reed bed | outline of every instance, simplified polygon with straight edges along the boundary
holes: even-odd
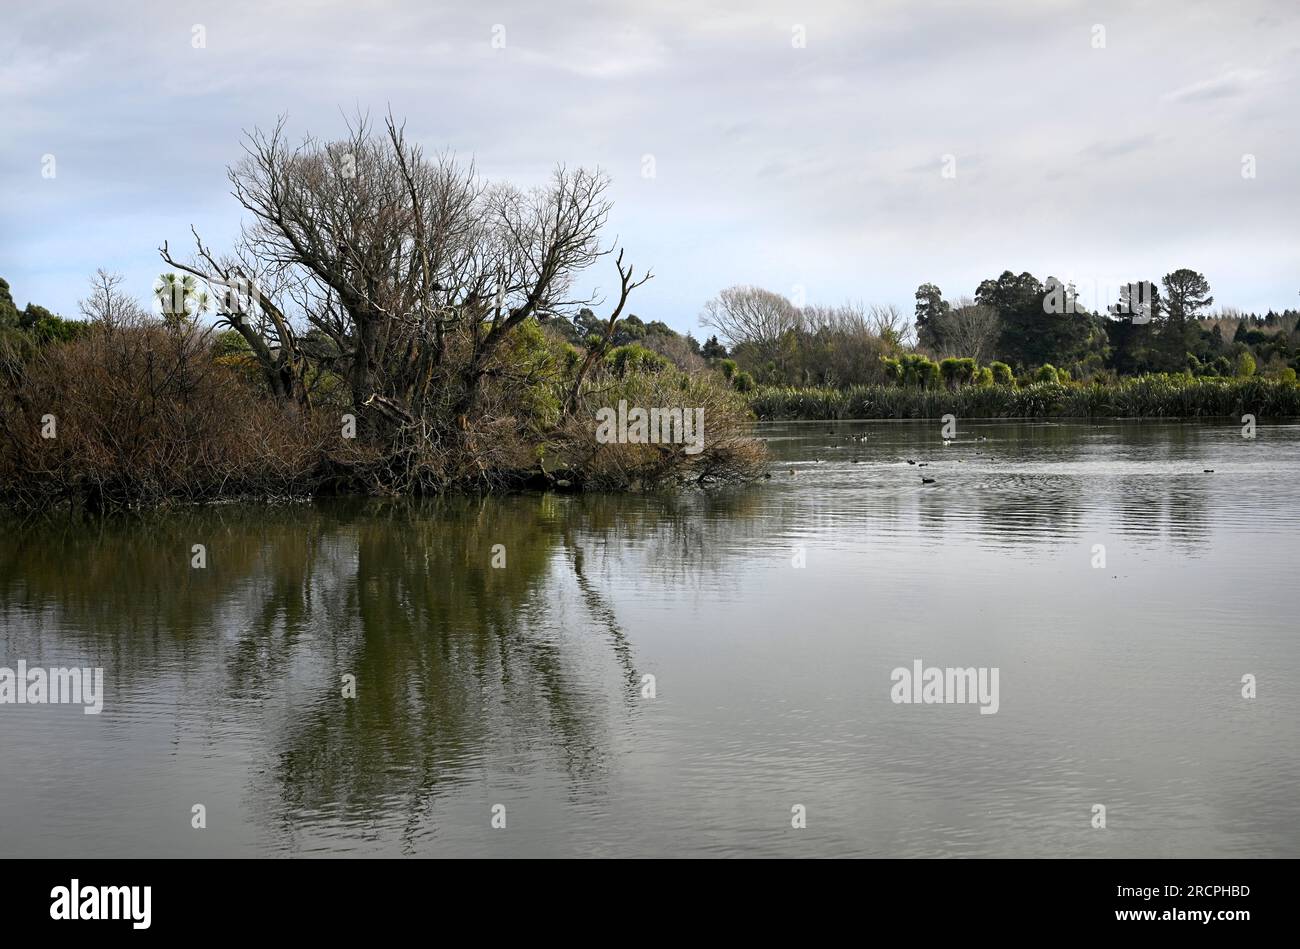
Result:
[[[1109,383],[1035,383],[1023,386],[1007,385],[964,386],[953,390],[943,388],[925,389],[894,386],[855,386],[842,389],[823,388],[759,387],[750,396],[750,406],[760,420],[819,420],[861,418],[898,419],[938,418],[947,413],[964,418],[1166,418],[1237,417],[1244,414],[1267,417],[1300,415],[1300,385],[1280,378],[1191,378],[1179,376],[1140,376]]]

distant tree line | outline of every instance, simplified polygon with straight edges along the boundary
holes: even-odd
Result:
[[[1097,313],[1082,305],[1076,288],[1051,277],[1041,282],[1030,273],[1003,272],[998,278],[983,281],[976,290],[973,304],[994,316],[983,341],[997,358],[1024,375],[1047,365],[1066,372],[1070,378],[1085,380],[1100,376],[1118,377],[1157,373],[1177,373],[1198,376],[1246,376],[1258,370],[1286,376],[1295,370],[1300,356],[1300,339],[1295,332],[1300,313],[1292,309],[1260,320],[1228,311],[1210,312],[1214,299],[1208,279],[1200,273],[1183,267],[1167,274],[1159,281],[1135,281],[1119,287],[1116,300]],[[964,322],[959,311],[968,307],[951,307],[933,284],[923,284],[916,293],[916,330],[918,346],[929,353],[964,355],[965,339],[953,329]]]
[[[837,387],[890,384],[925,387],[1099,380],[1167,373],[1204,377],[1243,377],[1259,373],[1293,381],[1300,364],[1300,311],[1289,309],[1260,316],[1229,310],[1210,311],[1214,298],[1205,275],[1185,268],[1168,273],[1159,281],[1136,281],[1119,287],[1115,300],[1098,312],[1085,307],[1074,284],[1008,271],[980,283],[972,296],[948,301],[938,286],[927,282],[916,290],[913,322],[909,328],[895,308],[849,304],[837,307],[799,306],[781,294],[754,287],[731,287],[706,304],[700,322],[717,330],[740,374],[751,375],[758,385]]]

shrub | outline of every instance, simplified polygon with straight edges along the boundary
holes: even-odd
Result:
[[[920,354],[906,354],[899,358],[901,384],[909,387],[932,388],[938,384],[941,378],[941,372],[939,364]]]
[[[974,381],[977,366],[974,359],[949,357],[942,360],[939,364],[940,374],[945,384],[951,389]]]
[[[251,348],[246,340],[238,331],[231,329],[217,335],[213,344],[213,352],[218,357],[251,353]]]
[[[959,375],[962,381],[966,383],[973,382],[977,373],[979,367],[974,358],[966,357],[959,360]]]
[[[637,343],[633,343],[612,349],[605,359],[617,376],[622,377],[629,372],[657,372],[671,365],[667,358]]]
[[[0,372],[0,502],[22,507],[40,507],[65,501],[85,503],[93,509],[147,505],[170,499],[201,501],[239,495],[280,496],[309,492],[325,438],[338,435],[333,422],[313,424],[297,416],[294,410],[263,398],[233,371],[212,358],[210,343],[194,327],[167,329],[155,324],[115,325],[94,324],[71,342],[42,347],[21,364],[6,360]],[[41,438],[45,415],[54,416],[58,437]]]
[[[1012,385],[1014,382],[1014,376],[1011,367],[1004,362],[994,361],[988,367],[991,371],[994,384],[999,385]]]
[[[706,483],[752,479],[760,474],[767,461],[762,444],[751,437],[753,414],[745,397],[728,386],[718,383],[716,375],[706,372],[689,375],[672,367],[652,374],[631,374],[615,380],[608,380],[584,392],[580,408],[568,421],[554,444],[554,456],[584,487],[602,490],[638,490],[668,485],[677,482]],[[601,408],[616,406],[623,399],[631,406],[664,409],[703,410],[704,427],[701,451],[691,455],[683,444],[637,444],[597,442],[596,412]]]

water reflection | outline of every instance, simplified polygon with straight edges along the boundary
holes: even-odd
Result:
[[[610,553],[637,546],[674,581],[722,568],[726,548],[703,542],[704,521],[741,525],[758,497],[744,490],[729,495],[652,499],[527,497],[317,505],[265,510],[234,506],[106,521],[44,521],[16,526],[0,555],[0,600],[4,653],[53,664],[81,662],[110,669],[110,704],[127,705],[160,678],[179,677],[219,714],[259,704],[281,706],[262,738],[275,752],[268,776],[276,807],[260,806],[265,815],[330,811],[352,821],[381,817],[399,805],[416,824],[432,796],[473,778],[487,749],[507,742],[544,747],[578,785],[599,781],[608,753],[609,719],[632,716],[641,685],[633,648],[599,574]],[[190,566],[194,543],[206,547],[206,568]],[[356,702],[343,699],[344,676],[355,676]],[[608,690],[607,670],[622,684]]]
[[[197,845],[183,824],[158,818],[205,794],[230,814],[223,852],[600,852],[618,839],[711,852],[784,852],[748,830],[772,806],[763,789],[810,780],[852,802],[862,789],[905,810],[928,800],[924,823],[896,833],[863,827],[808,835],[821,852],[1037,853],[1009,829],[1018,814],[1050,837],[1053,817],[1023,801],[1025,775],[1063,800],[1088,791],[1087,744],[1057,692],[1072,688],[1066,670],[1106,665],[1115,647],[1131,651],[1133,664],[1169,664],[1171,643],[1230,672],[1243,662],[1216,629],[1180,612],[1181,572],[1213,549],[1216,569],[1193,582],[1218,610],[1233,611],[1244,578],[1266,579],[1252,553],[1288,562],[1300,509],[1293,473],[1300,433],[1292,426],[1251,445],[1214,426],[969,424],[945,447],[937,425],[875,422],[769,426],[772,479],[722,494],[636,497],[545,495],[208,509],[93,521],[59,518],[8,524],[0,553],[0,655],[33,663],[103,665],[109,686],[103,725],[72,720],[57,709],[0,710],[0,743],[15,766],[0,777],[0,847],[11,852],[187,853]],[[1007,760],[969,757],[969,721],[918,730],[871,690],[870,676],[904,651],[932,653],[954,645],[1008,655],[1058,685],[1014,694],[991,728],[1031,716],[1002,738]],[[84,796],[74,783],[44,784],[32,776],[50,746],[118,762],[99,784],[127,803],[120,839],[94,811],[70,817]],[[1257,603],[1248,654],[1300,666],[1280,632],[1286,610]],[[485,836],[487,802],[507,798],[534,809],[529,828],[507,844]],[[1093,724],[1100,734],[1142,716],[1155,728],[1167,710],[1129,688]],[[1085,566],[1094,541],[1120,551],[1114,580],[1145,570],[1141,587],[1093,588]],[[1097,625],[1140,614],[1146,639],[1090,640]],[[700,798],[737,801],[735,814],[710,813],[713,831],[699,838]],[[646,672],[677,690],[664,702],[641,698]],[[1020,636],[1048,615],[1055,640],[1050,649]],[[959,817],[1004,812],[1007,827],[962,826]],[[1171,769],[1201,753],[1154,732],[1169,747]],[[954,800],[953,769],[984,777]],[[1292,726],[1271,725],[1255,737],[1275,745]],[[791,549],[810,549],[806,573],[790,568]],[[206,568],[190,567],[194,544],[205,546]],[[1300,772],[1293,753],[1270,774]],[[1017,804],[984,800],[998,786]],[[355,676],[356,700],[343,697],[346,676]]]
[[[1212,496],[1225,494],[1225,481],[1239,485],[1246,478],[1257,491],[1257,477],[1272,478],[1279,453],[1297,461],[1296,425],[1278,425],[1270,433],[1271,443],[1246,441],[1234,424],[963,422],[958,437],[945,446],[939,423],[875,422],[791,423],[771,427],[770,445],[780,459],[795,459],[794,473],[778,467],[777,477],[805,489],[811,480],[820,491],[800,490],[791,496],[802,518],[826,512],[862,520],[867,530],[928,535],[941,544],[950,532],[968,533],[990,544],[1018,547],[1039,543],[1056,544],[1097,528],[1157,544],[1170,543],[1190,552],[1209,541],[1207,507]],[[1294,520],[1296,511],[1262,512]]]

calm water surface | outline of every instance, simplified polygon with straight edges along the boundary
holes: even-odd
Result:
[[[281,508],[233,507],[95,524],[6,523],[0,538],[0,666],[103,666],[107,692],[103,714],[87,717],[77,706],[0,706],[0,856],[268,855],[577,856],[1300,856],[1300,597],[1300,425],[1267,424],[1248,442],[1235,424],[967,424],[946,448],[935,421],[769,424],[772,479],[721,495],[670,498],[535,495],[426,504],[315,504]],[[928,665],[998,667],[1001,707],[892,704],[890,672],[919,658]],[[206,545],[207,569],[191,569],[191,545]],[[1090,828],[1093,804],[1106,804],[1107,829]],[[1257,676],[1258,698],[1242,699],[1241,676]],[[207,830],[191,829],[191,807],[206,806]],[[807,807],[807,829],[790,828],[794,804]],[[506,806],[506,829],[491,828],[492,805]],[[356,699],[341,697],[344,675],[356,676]],[[1093,545],[1105,545],[1106,568],[1092,568]],[[491,567],[495,544],[505,545],[506,568]],[[655,676],[656,698],[642,697],[644,675]]]

